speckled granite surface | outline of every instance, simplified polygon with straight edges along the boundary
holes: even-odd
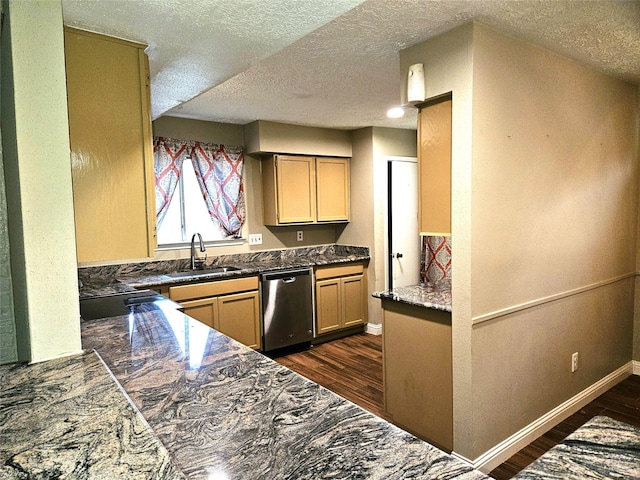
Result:
[[[447,280],[436,282],[423,283],[416,285],[396,288],[380,292],[375,292],[373,296],[379,298],[397,301],[403,303],[428,308],[451,312],[451,282]]]
[[[169,277],[167,273],[190,271],[190,260],[187,259],[80,268],[78,273],[81,286],[79,293],[81,299],[130,291],[141,288],[151,288],[163,285],[179,284],[196,278],[200,281],[239,277],[270,271],[312,266],[317,266],[370,260],[368,247],[333,245],[321,246],[217,256],[206,259],[205,269],[221,266],[237,266],[239,270],[230,272],[205,274],[195,270],[193,277]]]
[[[155,311],[82,323],[83,346],[97,350],[170,453],[178,466],[189,478],[204,479],[217,475],[221,478],[310,479],[482,479],[486,476],[467,465],[263,356],[177,311]]]
[[[513,478],[522,480],[546,480],[623,479],[627,480],[640,479],[640,429],[604,416],[598,416],[589,421],[559,444],[550,450]]]
[[[134,410],[105,366],[94,352],[31,365],[0,365],[0,383],[2,387],[0,398],[0,479],[111,479],[116,478],[139,479],[179,479],[184,478],[171,461],[167,451],[157,439],[141,416]]]

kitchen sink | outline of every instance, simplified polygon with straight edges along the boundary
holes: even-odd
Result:
[[[191,270],[166,274],[166,276],[174,278],[185,277],[190,277],[204,275],[218,274],[232,272],[241,270],[241,267],[231,266],[223,266],[219,267],[215,267],[207,269],[201,269]]]

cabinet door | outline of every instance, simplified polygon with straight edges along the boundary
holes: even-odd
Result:
[[[259,296],[257,291],[238,294],[226,295],[218,297],[218,303],[217,322],[213,327],[226,335],[253,349],[261,349],[261,335],[259,307]]]
[[[217,313],[217,298],[207,298],[205,299],[181,302],[180,304],[184,309],[184,313],[189,316],[196,319],[210,327],[215,328]]]
[[[342,327],[348,327],[362,325],[365,321],[365,304],[364,283],[364,279],[363,275],[341,278],[342,300]]]
[[[451,154],[452,132],[452,103],[451,96],[435,100],[421,109],[418,115],[418,152],[419,200],[418,204],[419,216],[419,235],[436,236],[446,236],[451,235]]]
[[[276,159],[277,192],[278,208],[278,224],[295,223],[310,223],[316,220],[315,164],[313,158],[309,157],[286,156],[278,155]]]
[[[155,246],[155,201],[147,59],[143,45],[78,30],[65,28],[65,56],[67,79],[68,106],[77,254],[78,262],[152,257]]]
[[[349,221],[350,192],[349,165],[349,160],[345,158],[329,158],[321,157],[316,159],[317,215],[317,222]]]
[[[341,328],[341,317],[342,313],[341,302],[341,285],[339,277],[331,279],[316,281],[316,335],[324,334]]]

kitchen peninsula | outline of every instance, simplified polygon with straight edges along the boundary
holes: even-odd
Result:
[[[8,474],[20,479],[19,472],[59,473],[76,460],[75,474],[99,477],[111,474],[114,468],[130,472],[130,478],[239,478],[297,479],[314,478],[419,479],[480,479],[488,477],[470,466],[282,366],[278,363],[181,312],[173,303],[161,297],[152,302],[131,305],[129,313],[81,322],[84,355],[32,365],[4,366],[0,372],[4,384],[18,384],[33,397],[54,398],[53,392],[61,397],[52,408],[36,408],[31,403],[5,397],[7,412],[14,418],[37,418],[37,422],[25,422],[11,431],[22,440],[5,442],[4,459]],[[80,273],[82,298],[130,290],[136,282],[174,281],[155,270],[157,263],[141,274],[142,265],[91,267]],[[283,267],[302,262],[325,265],[366,260],[366,249],[330,247],[285,258],[275,257],[273,252],[240,264],[250,269]],[[102,446],[99,451],[79,449],[88,431]],[[39,442],[39,432],[48,424],[59,441]],[[159,465],[156,476],[143,473]],[[98,420],[106,426],[94,433]],[[105,276],[109,269],[117,276]],[[39,462],[30,462],[37,453]],[[63,466],[57,459],[68,459]]]
[[[165,302],[137,307],[133,314],[82,322],[83,347],[99,354],[187,478],[209,478],[215,474],[226,475],[219,478],[452,478],[473,479],[486,477],[471,467],[377,417],[243,345],[178,311]],[[242,270],[224,273],[231,276],[304,264],[317,266],[367,261],[369,252],[359,247],[330,246],[308,250],[259,253],[248,259],[244,256],[212,259],[212,263],[242,265]],[[147,271],[140,271],[141,266],[107,267],[81,272],[83,297],[129,288],[154,286],[173,279],[157,272],[168,265],[146,265]]]
[[[375,293],[374,296],[381,299],[383,312],[383,376],[385,409],[395,423],[425,440],[447,451],[453,451],[453,398],[451,320],[451,280],[434,281]]]
[[[487,477],[463,462],[422,441],[245,346],[161,302],[132,308],[131,314],[82,322],[82,338],[86,354],[32,365],[2,366],[0,377],[8,388],[3,390],[3,409],[10,418],[26,420],[3,432],[3,475],[19,479],[35,473],[48,477],[72,471],[78,477],[107,478],[119,471],[129,478],[151,478],[238,479],[242,478],[295,479],[337,478],[342,479],[482,479]]]
[[[397,479],[412,478],[450,478],[473,479],[488,478],[467,465],[250,349],[177,311],[152,309],[125,316],[82,322],[83,345],[98,352],[187,478],[210,478],[216,474],[223,478],[361,478]]]

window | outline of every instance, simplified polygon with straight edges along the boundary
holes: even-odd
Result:
[[[240,238],[246,215],[242,180],[243,164],[243,146],[227,146],[187,140],[179,140],[162,137],[154,137],[154,162],[157,232],[158,244],[162,247],[182,246],[189,242],[194,233],[200,233],[206,242],[235,240]]]
[[[203,198],[190,157],[186,157],[182,165],[182,174],[163,220],[157,232],[158,245],[163,246],[170,246],[190,242],[193,234],[197,232],[201,234],[205,242],[225,240],[227,238],[224,232],[217,223],[210,216]]]

